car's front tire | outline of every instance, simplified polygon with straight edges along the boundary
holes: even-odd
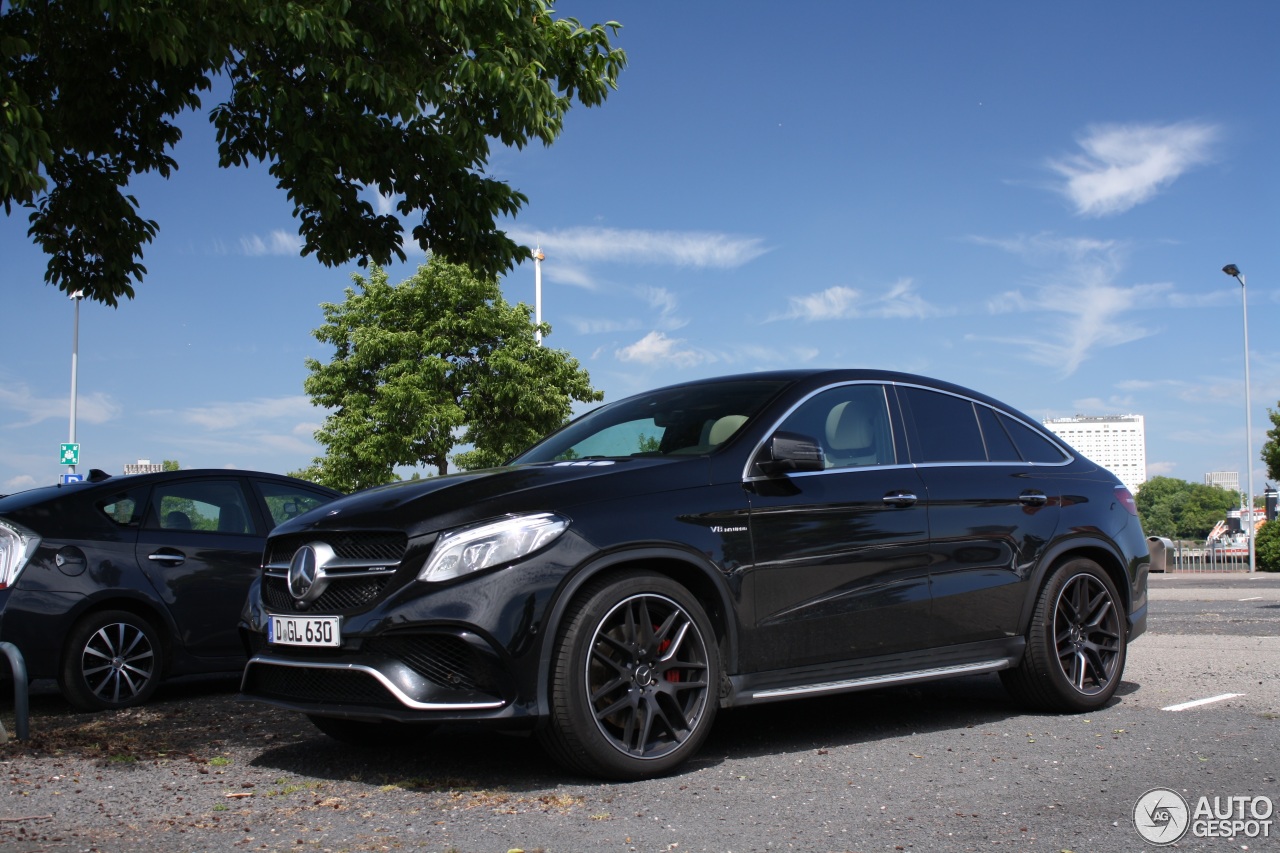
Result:
[[[1015,698],[1040,711],[1087,712],[1101,707],[1111,700],[1121,681],[1127,650],[1127,627],[1122,601],[1110,576],[1095,562],[1085,558],[1073,558],[1054,568],[1041,589],[1032,617],[1025,654],[1019,667],[1001,672],[1002,681]]]
[[[147,619],[128,611],[102,611],[87,616],[74,626],[68,637],[58,683],[64,696],[74,705],[84,710],[109,710],[143,704],[152,696],[159,685],[163,668],[163,654],[159,633]]]
[[[550,687],[551,715],[539,738],[552,757],[570,769],[592,776],[626,780],[646,778],[670,771],[696,753],[707,736],[717,710],[720,663],[714,630],[701,605],[683,586],[664,576],[641,572],[630,572],[590,582],[576,598],[559,633],[553,655]]]

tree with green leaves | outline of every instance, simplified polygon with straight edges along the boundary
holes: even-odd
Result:
[[[588,374],[565,352],[538,345],[534,330],[550,331],[532,324],[529,305],[506,303],[496,279],[477,276],[464,267],[434,257],[411,278],[397,285],[389,285],[385,271],[376,265],[367,279],[357,274],[343,304],[323,304],[325,322],[313,335],[336,350],[327,365],[310,358],[304,387],[315,405],[331,410],[316,438],[327,450],[302,476],[346,492],[393,481],[396,466],[425,466],[444,476],[454,449],[469,444],[471,448],[452,457],[460,468],[497,466],[567,420],[573,402],[599,401],[603,395],[591,387]]]
[[[626,63],[625,53],[609,44],[617,22],[584,26],[573,18],[555,18],[550,0],[0,0],[0,204],[29,212],[29,235],[49,256],[45,281],[113,306],[144,278],[143,248],[159,230],[127,192],[132,177],[153,172],[167,178],[178,165],[171,154],[181,135],[174,119],[203,106],[202,92],[230,90],[210,111],[222,168],[263,162],[294,204],[303,250],[327,265],[405,260],[401,217],[378,213],[367,198],[376,192],[396,200],[396,212],[417,222],[411,236],[424,249],[493,276],[530,254],[495,226],[498,216],[513,216],[529,199],[505,183],[484,175],[492,143],[519,148],[534,140],[550,145],[558,136],[573,101],[588,107],[602,104]]]
[[[1261,458],[1266,466],[1267,476],[1273,480],[1280,480],[1280,411],[1268,409],[1268,415],[1273,427],[1266,432],[1267,439],[1262,448]]]
[[[1271,572],[1280,572],[1280,521],[1273,520],[1263,524],[1257,532],[1255,543],[1256,564],[1258,571]]]
[[[1178,539],[1204,539],[1217,522],[1226,517],[1228,511],[1240,507],[1240,493],[1215,486],[1193,483],[1175,478],[1159,476],[1150,479],[1141,485],[1135,498],[1144,531],[1149,535]]]

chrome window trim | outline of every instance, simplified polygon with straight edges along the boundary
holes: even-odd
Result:
[[[1076,461],[1075,452],[1040,424],[1034,424],[1011,412],[962,394],[922,384],[888,380],[866,379],[837,382],[815,390],[796,402],[774,422],[762,440],[758,442],[747,458],[742,476],[743,482],[754,482],[775,479],[766,475],[752,475],[751,470],[755,459],[763,447],[785,421],[800,407],[819,394],[838,388],[856,385],[876,384],[883,387],[912,388],[951,396],[988,409],[997,415],[1002,415],[1031,429],[1063,453],[1065,458],[1059,462],[1009,461],[964,461],[896,463],[892,465],[871,465],[828,469],[820,471],[789,473],[787,477],[803,477],[875,469],[953,467],[981,465],[1051,468],[1065,467]],[[897,416],[903,417],[902,406],[898,405]],[[899,456],[895,438],[895,456]],[[890,416],[894,414],[893,408],[889,407]]]

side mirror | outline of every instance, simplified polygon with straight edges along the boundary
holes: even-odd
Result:
[[[817,440],[801,434],[785,432],[779,432],[774,434],[762,449],[757,458],[757,466],[761,472],[768,476],[778,476],[792,473],[824,470],[826,466],[825,454]]]

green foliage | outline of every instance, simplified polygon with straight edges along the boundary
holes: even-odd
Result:
[[[1273,480],[1280,480],[1280,411],[1273,410],[1268,407],[1268,415],[1273,427],[1266,432],[1267,439],[1262,448],[1261,458],[1266,466],[1268,477]]]
[[[177,460],[163,460],[161,466],[163,471],[179,471],[181,466]]]
[[[1255,542],[1256,567],[1259,571],[1274,572],[1280,572],[1280,522],[1270,521],[1263,524],[1257,532]]]
[[[423,248],[493,276],[530,254],[495,227],[497,217],[514,215],[528,200],[503,182],[484,176],[491,144],[520,147],[534,140],[552,144],[573,101],[589,107],[602,104],[627,61],[608,41],[618,23],[583,26],[573,18],[554,19],[551,0],[399,0],[392,2],[333,0],[105,0],[92,2],[12,0],[0,9],[0,204],[29,210],[29,234],[49,256],[46,281],[114,306],[144,277],[143,248],[158,232],[126,190],[133,176],[154,172],[166,178],[179,164],[169,155],[181,136],[175,117],[201,106],[216,76],[230,85],[229,96],[210,110],[223,168],[262,161],[293,203],[304,248],[328,266],[365,258],[376,264],[405,259],[401,218],[377,212],[364,197],[372,190],[396,199],[398,214],[417,222],[411,237]]]
[[[1171,477],[1154,477],[1141,485],[1135,498],[1144,531],[1149,535],[1166,537],[1172,539],[1204,539],[1219,520],[1225,518],[1228,510],[1240,508],[1240,496],[1238,492],[1225,490],[1220,487],[1193,483]]]
[[[315,405],[331,410],[316,438],[327,450],[308,470],[293,474],[348,492],[395,480],[395,466],[426,466],[446,475],[450,455],[459,444],[472,447],[453,458],[460,468],[497,466],[567,420],[573,402],[602,400],[577,361],[564,352],[537,345],[528,305],[505,303],[496,279],[475,277],[467,268],[434,258],[413,277],[394,287],[377,265],[367,279],[357,275],[342,304],[324,304],[325,323],[313,334],[336,351],[328,365],[310,358],[304,387]]]

